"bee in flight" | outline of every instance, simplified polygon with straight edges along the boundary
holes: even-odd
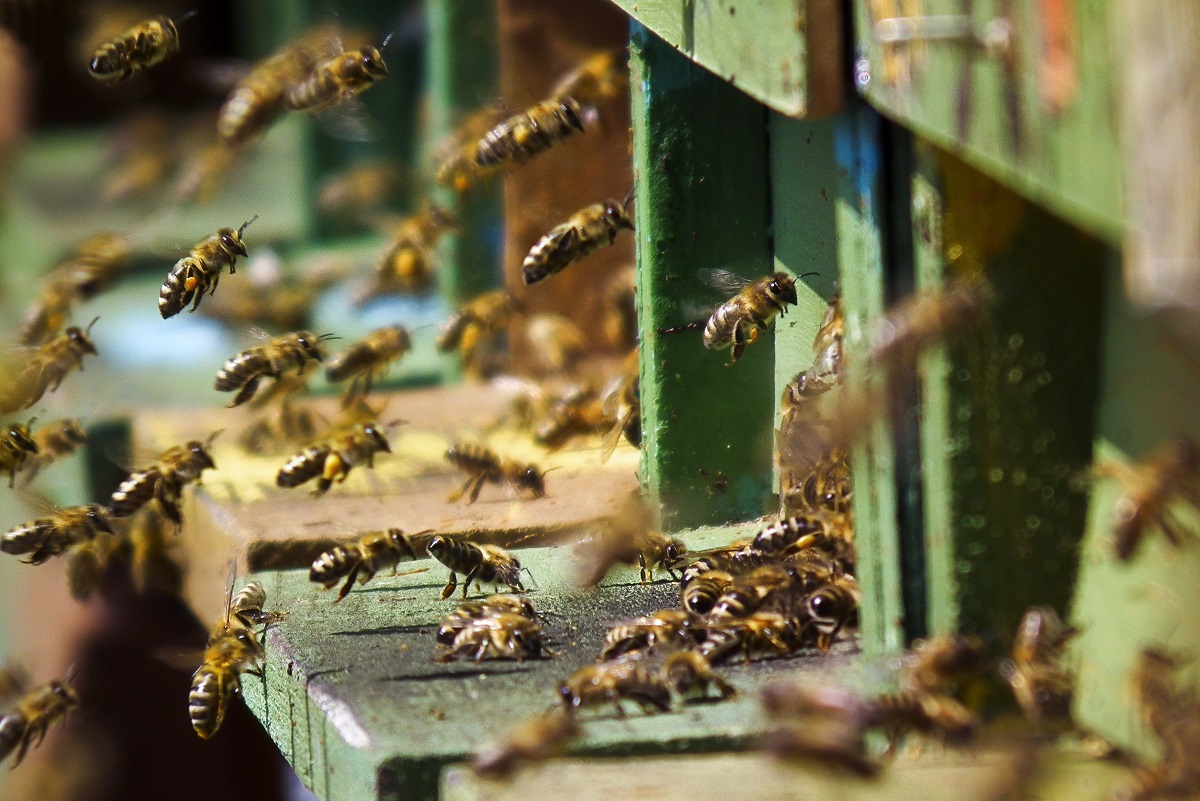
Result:
[[[83,370],[83,359],[86,354],[96,355],[97,351],[89,335],[94,324],[99,320],[98,316],[83,330],[73,326],[36,349],[26,361],[12,369],[16,377],[8,388],[0,388],[0,415],[31,407],[48,392],[55,392],[72,369]]]
[[[342,600],[348,594],[356,580],[361,584],[366,584],[381,570],[391,566],[394,574],[401,559],[415,560],[417,556],[411,539],[399,529],[392,528],[385,531],[367,533],[353,543],[337,546],[321,554],[312,564],[310,570],[310,580],[330,588],[344,577],[345,581],[335,602]]]
[[[265,344],[242,352],[227,361],[215,378],[214,387],[217,391],[228,392],[240,390],[228,406],[236,407],[252,399],[264,377],[279,382],[287,370],[294,370],[297,376],[304,377],[315,364],[323,361],[325,353],[322,343],[334,337],[330,333],[318,336],[308,331],[298,331],[274,337]]]
[[[330,217],[348,219],[360,219],[382,206],[399,188],[402,183],[403,173],[394,161],[382,160],[358,163],[345,170],[329,176],[323,180],[318,189],[317,209]]]
[[[389,74],[379,49],[369,46],[361,49],[342,52],[316,65],[307,77],[287,89],[284,95],[284,105],[294,110],[314,112],[322,111],[347,101],[370,88],[374,83]],[[388,44],[385,38],[383,48]]]
[[[89,299],[113,284],[125,270],[131,247],[123,237],[110,233],[100,233],[78,243],[70,253],[43,277],[37,297],[27,311],[19,335],[19,343],[26,346],[41,345],[60,332],[68,319],[72,307],[77,301]]]
[[[64,722],[68,714],[79,705],[79,698],[68,682],[56,680],[30,691],[27,686],[28,680],[23,672],[12,668],[5,668],[4,693],[6,702],[11,703],[15,695],[21,694],[15,705],[9,706],[0,716],[0,762],[15,752],[13,767],[21,763],[30,748],[40,744],[51,725],[57,722]]]
[[[1170,544],[1177,547],[1194,536],[1170,508],[1178,499],[1193,505],[1200,503],[1200,448],[1192,440],[1181,437],[1166,442],[1152,451],[1138,465],[1130,466],[1116,462],[1106,462],[1095,467],[1096,474],[1116,477],[1123,487],[1116,503],[1113,514],[1113,548],[1119,560],[1128,561],[1133,557],[1147,533],[1157,528]]]
[[[712,350],[731,348],[730,366],[740,359],[748,345],[756,341],[762,329],[770,327],[776,315],[785,315],[787,306],[797,304],[795,279],[781,271],[750,282],[724,270],[706,270],[702,280],[727,290],[739,292],[717,308],[704,326],[703,344],[705,348]]]
[[[458,350],[463,365],[469,373],[478,375],[484,373],[487,348],[522,307],[514,296],[506,290],[495,290],[478,296],[462,307],[450,317],[439,332],[436,342],[437,349],[445,354]]]
[[[373,276],[357,294],[355,301],[360,304],[379,296],[402,293],[415,294],[428,291],[434,283],[434,249],[441,238],[457,224],[455,217],[447,210],[437,205],[431,205],[425,209],[401,220],[391,235],[386,251],[377,264]]]
[[[457,444],[447,450],[446,459],[457,468],[469,476],[462,486],[449,496],[448,500],[454,502],[466,495],[470,504],[477,500],[483,483],[506,483],[515,489],[527,492],[535,498],[545,497],[544,472],[534,464],[528,464],[501,457],[488,448],[474,444]]]
[[[505,776],[511,773],[519,762],[545,759],[557,753],[582,732],[573,716],[561,710],[551,710],[516,727],[502,738],[482,748],[473,760],[472,767],[477,774],[485,776]]]
[[[253,670],[260,666],[265,656],[263,647],[254,629],[254,625],[268,617],[261,609],[266,597],[260,585],[250,584],[234,597],[230,582],[225,618],[217,622],[210,635],[201,666],[194,673],[188,699],[189,714],[194,730],[203,739],[210,739],[221,726],[229,704],[240,691],[240,678],[242,673]]]
[[[191,302],[193,312],[199,306],[205,293],[214,294],[217,287],[221,271],[227,267],[231,275],[235,273],[236,261],[239,256],[246,257],[247,253],[242,237],[245,229],[257,219],[256,215],[239,226],[236,232],[230,228],[221,228],[215,235],[204,240],[195,246],[190,253],[175,264],[161,287],[158,305],[161,316],[166,319],[178,314]]]
[[[157,500],[160,511],[177,527],[183,523],[178,505],[184,485],[199,481],[204,469],[217,469],[208,450],[219,432],[215,432],[203,443],[193,440],[181,446],[175,446],[163,452],[154,463],[147,467],[135,471],[113,492],[108,505],[108,513],[113,517],[121,518],[130,516],[152,499]]]
[[[523,262],[522,275],[525,284],[532,285],[548,278],[599,249],[613,244],[621,229],[634,230],[634,223],[626,208],[627,204],[608,199],[602,202],[590,205],[572,215],[568,220],[556,226],[533,246]]]
[[[564,141],[575,133],[582,132],[594,113],[591,109],[586,109],[572,97],[561,97],[543,101],[505,120],[493,128],[478,141],[475,148],[475,163],[479,168],[494,169],[520,164]]]
[[[378,452],[391,453],[391,449],[381,427],[375,422],[358,423],[307,448],[289,459],[279,471],[276,480],[278,487],[289,488],[299,486],[314,478],[319,480],[313,495],[322,495],[330,489],[335,481],[343,483],[354,466],[361,464],[373,469],[374,455]]]
[[[333,384],[350,379],[343,405],[350,405],[371,391],[376,379],[386,373],[391,362],[399,359],[412,348],[412,341],[408,330],[400,324],[377,329],[369,333],[364,339],[331,358],[326,369],[327,380]]]
[[[450,578],[441,596],[444,600],[452,595],[457,587],[457,573],[465,574],[462,594],[465,599],[472,584],[504,585],[516,592],[526,591],[520,580],[521,566],[519,560],[506,550],[498,546],[486,544],[476,544],[443,536],[434,536],[427,545],[430,555],[450,569]]]
[[[59,510],[45,517],[36,519],[14,527],[0,538],[0,552],[15,555],[27,555],[26,564],[37,565],[66,552],[74,546],[92,541],[103,533],[114,534],[109,514],[102,506],[89,504]]]
[[[95,79],[105,83],[116,83],[127,79],[138,73],[160,64],[178,53],[180,46],[177,24],[198,13],[192,10],[175,21],[163,16],[157,16],[138,23],[115,38],[101,44],[96,50],[88,66],[89,72]]]
[[[489,104],[469,114],[443,142],[439,143],[435,151],[434,160],[438,165],[435,172],[435,182],[440,186],[451,188],[461,195],[486,178],[496,170],[481,168],[474,162],[478,140],[507,116],[501,104]]]
[[[629,82],[628,58],[624,50],[599,52],[589,57],[576,68],[561,78],[551,91],[551,98],[560,98],[569,97],[589,105],[596,105],[619,96],[628,88]]]
[[[15,477],[24,467],[28,458],[39,453],[39,446],[31,434],[31,427],[36,422],[36,418],[27,424],[11,423],[6,427],[0,440],[0,475],[7,473],[9,477],[9,488],[13,487],[15,483]]]

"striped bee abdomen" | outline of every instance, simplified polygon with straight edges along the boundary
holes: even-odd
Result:
[[[584,113],[578,102],[571,98],[566,97],[541,102],[522,113],[508,119],[488,132],[477,144],[474,162],[481,167],[497,166],[509,161],[519,163],[527,160],[562,141],[573,134],[584,130]]]
[[[40,549],[44,543],[54,522],[49,517],[28,522],[13,528],[0,538],[0,552],[13,555],[18,555],[32,553]]]
[[[328,588],[347,575],[360,560],[358,553],[352,548],[345,546],[337,546],[321,554],[312,564],[310,570],[310,581],[321,583]]]
[[[229,692],[224,686],[220,672],[203,664],[194,674],[188,700],[188,707],[190,719],[196,733],[203,739],[210,739],[219,728],[223,720],[225,709],[225,700]]]
[[[228,360],[218,372],[215,379],[214,388],[219,391],[233,391],[241,387],[254,377],[263,373],[271,371],[271,364],[261,349],[256,348],[240,353]]]
[[[189,256],[179,260],[170,271],[161,288],[158,303],[160,314],[163,319],[167,319],[181,312],[193,298],[196,288],[187,288],[188,279],[197,271],[202,271],[201,267],[194,258]]]
[[[325,460],[331,451],[329,444],[323,444],[310,447],[290,458],[280,470],[276,480],[278,486],[288,488],[298,486],[323,473]]]
[[[161,477],[161,472],[156,466],[142,471],[136,471],[123,481],[113,493],[108,504],[108,513],[114,517],[126,517],[134,513],[154,497],[156,485]]]

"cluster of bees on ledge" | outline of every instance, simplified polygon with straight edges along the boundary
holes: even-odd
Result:
[[[645,583],[663,572],[680,582],[679,605],[610,625],[596,663],[564,677],[550,701],[554,706],[482,749],[474,765],[482,775],[506,775],[521,763],[557,754],[579,735],[591,709],[653,714],[698,701],[721,702],[738,692],[719,672],[723,663],[828,653],[857,623],[859,604],[848,457],[850,440],[890,403],[888,384],[867,394],[844,385],[844,313],[835,294],[813,344],[813,361],[783,392],[777,447],[782,513],[747,541],[699,553],[653,529],[651,512],[638,496],[578,545],[579,586],[594,587],[618,564],[637,566]],[[412,334],[401,325],[383,327],[332,355],[333,335],[300,328],[318,291],[348,276],[339,270],[297,286],[229,286],[217,297],[218,280],[250,255],[253,216],[200,241],[167,272],[157,302],[163,320],[199,309],[236,323],[263,322],[292,330],[230,357],[216,374],[213,388],[257,413],[237,438],[250,452],[290,449],[275,478],[281,489],[309,486],[319,496],[390,450],[392,428],[367,401],[376,384],[412,347]],[[1028,719],[1055,732],[1067,726],[1074,681],[1065,658],[1075,632],[1051,608],[1035,607],[1023,617],[1008,658],[994,666],[979,638],[947,636],[920,641],[901,658],[897,690],[871,696],[810,682],[776,682],[762,690],[762,705],[775,724],[761,745],[784,759],[817,762],[873,778],[884,764],[866,747],[869,732],[882,732],[890,754],[909,736],[956,747],[972,742],[978,730],[977,689],[990,672],[998,671]],[[601,334],[629,354],[611,374],[558,385],[506,377],[504,338],[517,320],[538,355],[537,378],[569,375],[585,351],[585,336],[563,317],[527,314],[512,293],[497,289],[466,302],[438,332],[438,349],[459,354],[468,375],[497,380],[514,395],[512,418],[549,451],[580,437],[599,436],[605,459],[623,438],[636,447],[642,439],[631,268],[602,289],[609,310]],[[450,571],[441,598],[463,598],[434,633],[433,658],[444,661],[555,659],[554,641],[523,582],[521,561],[507,549],[431,532],[372,531],[318,556],[309,578],[342,598],[383,571],[429,557]],[[63,557],[74,597],[88,599],[113,560],[125,561],[136,584],[177,592],[181,578],[169,540],[182,527],[181,498],[215,463],[211,453],[214,436],[171,447],[121,481],[107,502],[53,510],[0,536],[0,550],[34,566]],[[385,48],[321,25],[252,67],[235,83],[217,116],[215,141],[172,195],[179,203],[204,197],[285,112],[321,113],[347,105],[387,75]],[[629,80],[623,53],[599,53],[562,78],[545,99],[514,115],[489,106],[469,116],[439,150],[433,180],[461,196],[595,125],[600,104],[623,93]],[[83,241],[46,275],[17,335],[19,350],[0,389],[0,415],[26,414],[96,354],[92,326],[68,325],[74,308],[115,285],[133,257],[131,238],[102,232]],[[355,292],[359,304],[387,295],[427,293],[435,284],[437,242],[458,225],[452,212],[433,204],[399,221],[377,211],[406,178],[393,164],[362,164],[321,186],[317,206],[328,213],[389,231],[387,246]],[[1163,743],[1160,760],[1142,765],[1122,798],[1152,798],[1200,791],[1193,755],[1200,744],[1200,701],[1174,678],[1182,658],[1150,648],[1141,655],[1133,690],[1148,726]],[[263,631],[281,617],[266,610],[266,592],[255,582],[235,593],[231,577],[224,618],[213,626],[187,701],[192,726],[202,739],[216,734],[245,674],[264,662]],[[1166,444],[1136,467],[1100,466],[1124,486],[1115,514],[1115,553],[1127,561],[1152,529],[1177,546],[1189,538],[1169,510],[1175,500],[1200,501],[1200,451],[1188,440]],[[986,313],[993,290],[978,280],[961,281],[901,303],[881,320],[866,354],[867,368],[886,374],[909,367],[920,351],[958,335]],[[782,272],[750,280],[715,270],[702,277],[729,296],[709,317],[683,328],[703,328],[703,347],[728,352],[731,368],[797,299],[795,278]],[[522,266],[522,281],[539,285],[633,229],[632,194],[578,209],[533,245]],[[82,703],[67,679],[36,686],[15,667],[0,672],[0,757],[20,761],[49,728]],[[87,442],[79,420],[9,421],[0,432],[0,474],[27,493],[38,473]],[[106,85],[129,80],[177,54],[185,17],[142,20],[98,46],[86,64],[91,76]],[[545,470],[464,441],[449,448],[445,458],[465,479],[449,498],[474,503],[489,483],[536,501],[547,494]],[[127,129],[105,197],[119,200],[148,190],[163,180],[169,159],[135,165],[171,134],[143,115]],[[345,385],[339,418],[329,422],[302,401],[310,377],[323,365],[328,381]],[[496,586],[508,592],[469,599],[478,586]]]

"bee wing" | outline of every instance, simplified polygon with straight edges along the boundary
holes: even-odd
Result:
[[[361,142],[376,141],[379,137],[379,126],[367,111],[361,99],[355,98],[343,102],[318,114],[315,119],[322,131],[330,136],[344,141]]]
[[[737,294],[752,282],[752,280],[720,268],[704,268],[697,270],[697,277],[704,283],[730,296]]]
[[[189,648],[178,646],[165,646],[151,651],[152,657],[157,661],[177,671],[188,673],[194,672],[204,659],[204,648]]]
[[[6,707],[14,700],[28,691],[32,685],[30,676],[23,666],[13,663],[5,663],[0,668],[0,708]]]
[[[36,518],[49,517],[57,511],[58,507],[49,496],[36,489],[25,486],[21,486],[15,489],[15,493],[22,504],[27,507]]]

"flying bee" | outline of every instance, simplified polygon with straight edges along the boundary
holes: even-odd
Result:
[[[62,509],[46,517],[36,519],[14,527],[0,538],[0,552],[16,555],[27,555],[26,564],[38,565],[69,550],[72,546],[95,539],[102,533],[113,534],[110,514],[101,506],[93,504]]]
[[[179,35],[176,25],[197,12],[190,12],[174,21],[164,16],[157,16],[141,22],[124,32],[119,36],[103,43],[97,48],[88,66],[89,72],[96,80],[110,84],[125,80],[140,72],[155,66],[179,53]]]
[[[602,439],[601,448],[601,460],[604,464],[614,452],[622,436],[633,448],[640,448],[642,439],[640,392],[640,364],[636,347],[626,358],[620,375],[608,386],[603,394],[603,409],[613,421],[612,427]]]
[[[1177,547],[1193,536],[1168,508],[1178,498],[1192,504],[1200,503],[1200,450],[1192,440],[1180,437],[1169,441],[1152,450],[1140,463],[1132,468],[1112,461],[1095,467],[1096,474],[1115,476],[1123,486],[1123,493],[1118,497],[1113,514],[1113,548],[1119,560],[1130,560],[1149,531],[1157,527],[1171,544]]]
[[[199,482],[204,469],[217,469],[208,449],[218,433],[211,434],[206,442],[190,441],[184,445],[173,447],[164,451],[151,466],[133,471],[112,494],[108,506],[108,514],[114,517],[121,518],[130,516],[152,499],[156,500],[160,511],[177,527],[181,526],[182,519],[178,504],[184,487],[190,483]]]
[[[97,351],[89,335],[98,318],[94,318],[85,330],[73,326],[35,349],[24,363],[14,368],[16,378],[10,387],[0,390],[0,415],[31,407],[48,392],[55,392],[72,369],[83,370],[83,359],[87,354],[96,355]]]
[[[399,324],[377,329],[369,333],[366,337],[330,359],[326,371],[327,379],[331,384],[351,379],[344,401],[347,405],[370,392],[376,379],[386,373],[391,363],[403,357],[412,347],[412,339],[407,329]]]
[[[988,668],[988,661],[983,641],[976,635],[941,635],[920,640],[913,644],[901,661],[900,683],[905,690],[945,694],[953,694],[963,684],[981,675]]]
[[[442,237],[457,225],[457,220],[449,211],[434,203],[425,209],[402,220],[392,232],[386,251],[377,264],[372,279],[356,294],[355,302],[361,305],[373,298],[389,294],[421,294],[431,289],[434,282],[434,250]]]
[[[354,543],[336,546],[317,557],[310,568],[310,580],[324,585],[327,590],[344,577],[345,581],[335,602],[342,600],[348,594],[357,578],[359,584],[366,584],[378,572],[390,566],[394,573],[401,559],[415,560],[417,556],[410,538],[397,528],[391,528],[385,531],[367,533]]]
[[[37,296],[27,311],[18,334],[18,343],[24,346],[39,346],[60,331],[69,317],[76,298],[73,286],[56,273],[50,273],[41,283]]]
[[[334,337],[330,333],[318,336],[308,331],[298,331],[274,337],[265,344],[244,351],[229,359],[216,375],[214,387],[217,391],[227,392],[240,390],[228,407],[239,406],[254,397],[261,381],[267,377],[278,382],[287,371],[294,370],[297,375],[304,376],[318,363],[322,362],[325,356],[323,342]]]
[[[468,115],[435,149],[434,160],[437,164],[434,181],[440,186],[452,189],[461,195],[492,174],[495,170],[480,167],[474,162],[478,140],[507,116],[502,104],[488,104]]]
[[[457,501],[465,495],[470,503],[475,503],[485,483],[507,484],[515,490],[526,493],[535,498],[541,498],[546,496],[544,473],[537,465],[524,463],[501,457],[491,450],[481,445],[460,443],[452,446],[446,451],[445,457],[454,467],[467,474],[468,478],[461,487],[448,497],[449,502]]]
[[[894,305],[877,325],[868,358],[876,364],[891,366],[902,364],[916,357],[921,350],[958,334],[980,318],[991,301],[992,294],[989,286],[982,280],[950,282],[937,293],[927,293],[907,298]]]
[[[66,553],[66,571],[69,592],[76,601],[85,602],[101,587],[106,569],[112,559],[122,547],[124,543],[122,539],[115,537],[92,536],[92,538],[80,541],[70,546]]]
[[[620,701],[632,701],[645,712],[659,711],[664,712],[669,711],[671,702],[671,690],[660,676],[651,671],[638,660],[620,660],[581,667],[559,686],[559,695],[566,711],[571,714],[580,709],[606,703],[613,705],[619,718],[626,718],[626,713]]]
[[[809,595],[805,602],[808,619],[808,629],[817,632],[816,646],[823,653],[828,653],[838,633],[847,625],[853,624],[857,619],[858,610],[861,602],[861,593],[854,575],[842,574]]]
[[[611,420],[604,410],[600,400],[593,397],[585,397],[574,402],[566,399],[556,402],[550,410],[548,418],[542,421],[535,430],[533,439],[534,443],[552,452],[559,450],[575,437],[599,433],[608,429],[611,425]]]
[[[536,284],[561,271],[571,264],[582,259],[601,248],[612,245],[621,229],[634,230],[634,223],[624,204],[609,199],[602,202],[590,205],[572,215],[568,220],[556,226],[533,246],[524,260],[521,274],[526,285]]]
[[[13,767],[21,763],[29,748],[40,744],[51,725],[57,722],[64,722],[66,717],[80,703],[77,694],[66,682],[56,680],[25,693],[15,705],[0,715],[0,762],[16,751]],[[16,680],[16,686],[23,686],[23,680]]]
[[[770,327],[776,315],[784,315],[788,304],[794,305],[798,302],[794,279],[783,271],[748,282],[726,271],[714,270],[710,272],[710,281],[724,284],[724,288],[742,287],[738,293],[715,310],[705,325],[703,340],[705,348],[714,350],[731,347],[730,365],[735,364],[741,357],[747,345],[756,341],[761,329]]]
[[[377,81],[388,75],[387,67],[379,50],[370,46],[357,50],[346,51],[317,64],[305,79],[287,89],[284,94],[284,105],[294,110],[314,112],[320,112],[350,100],[368,89]]]
[[[934,693],[903,691],[876,696],[868,702],[871,725],[882,729],[888,739],[886,754],[892,754],[900,739],[909,733],[916,733],[933,739],[945,745],[962,745],[971,739],[978,725],[968,709],[952,697]]]
[[[36,447],[36,452],[26,458],[21,471],[24,475],[23,481],[26,485],[33,481],[41,471],[54,462],[71,455],[88,441],[87,433],[77,419],[65,419],[40,426],[32,432],[32,439]],[[1,463],[4,456],[0,456]]]
[[[316,444],[312,445],[290,458],[280,470],[276,479],[277,486],[288,488],[299,486],[314,478],[318,479],[317,486],[312,495],[322,495],[330,489],[335,481],[339,483],[344,482],[353,468],[361,463],[373,470],[375,454],[379,452],[391,453],[391,449],[381,427],[375,421],[356,424]]]
[[[504,585],[516,592],[526,591],[520,580],[521,566],[519,560],[506,550],[498,546],[486,544],[476,544],[443,536],[434,536],[427,545],[428,553],[451,570],[448,582],[441,595],[443,600],[451,596],[457,587],[457,573],[465,574],[462,594],[465,599],[472,584]]]
[[[552,756],[562,750],[568,742],[582,733],[573,716],[561,710],[551,710],[516,727],[499,740],[482,748],[472,763],[472,768],[477,774],[485,776],[504,776],[510,774],[519,762],[541,760]]]
[[[436,642],[441,645],[452,645],[458,634],[473,621],[487,617],[502,614],[520,615],[532,620],[538,620],[539,616],[533,604],[528,598],[513,594],[495,594],[481,600],[464,602],[442,622],[435,635]]]
[[[131,245],[127,238],[111,232],[100,232],[78,243],[55,271],[66,277],[79,299],[88,300],[112,286],[125,272],[131,253]]]
[[[653,649],[661,644],[672,645],[682,645],[696,642],[696,636],[702,629],[702,622],[691,612],[674,609],[663,609],[648,615],[621,622],[610,624],[603,643],[600,660],[607,661],[623,658],[630,654]]]
[[[436,344],[439,352],[448,353],[458,350],[463,366],[471,373],[478,374],[482,372],[483,355],[490,343],[501,334],[515,313],[520,310],[520,305],[514,296],[506,290],[495,290],[478,296],[461,308],[444,324],[437,337]]]
[[[527,658],[538,659],[555,654],[546,647],[543,637],[541,625],[523,614],[502,612],[473,619],[457,632],[453,641],[444,648],[437,661],[452,661],[460,657],[470,656],[476,663],[485,659],[514,659],[519,662]]]
[[[583,130],[595,111],[585,107],[572,97],[559,97],[539,102],[525,111],[508,118],[487,132],[475,146],[475,164],[482,168],[505,168],[523,163]]]
[[[326,215],[343,218],[360,217],[382,206],[401,186],[402,174],[396,163],[389,161],[371,161],[357,164],[344,171],[325,177],[318,189],[317,208]]]
[[[1011,688],[1018,703],[1027,718],[1037,721],[1049,718],[1062,718],[1069,715],[1075,681],[1062,663],[1066,647],[1078,632],[1077,628],[1065,626],[1052,607],[1033,607],[1026,611],[1021,620],[1013,643],[1011,661],[1002,666],[1001,672]]]
[[[189,255],[179,260],[171,270],[160,290],[158,305],[161,316],[166,319],[178,314],[191,302],[193,313],[200,304],[206,292],[210,294],[215,293],[221,272],[226,267],[234,275],[238,256],[247,257],[247,251],[242,238],[245,229],[257,219],[257,214],[239,226],[236,232],[229,228],[221,228],[215,235],[204,240],[195,246]]]
[[[857,727],[831,718],[815,723],[807,723],[803,728],[792,725],[786,725],[768,732],[763,738],[763,747],[777,758],[788,761],[802,761],[823,767],[835,766],[867,779],[876,777],[883,766],[870,756],[862,731]]]
[[[7,473],[9,477],[9,488],[14,486],[16,474],[22,470],[31,454],[35,456],[39,454],[40,448],[38,444],[31,434],[31,428],[36,418],[27,424],[11,423],[4,429],[0,443],[0,475]]]
[[[531,315],[525,322],[524,336],[529,346],[530,372],[546,376],[560,375],[572,369],[583,356],[587,346],[587,338],[577,325],[564,315],[548,313]]]
[[[246,148],[234,146],[222,141],[217,141],[202,147],[186,157],[171,190],[171,197],[174,202],[181,204],[206,201],[214,197],[229,177],[237,173],[239,161],[246,152]]]
[[[719,699],[724,700],[736,694],[735,688],[725,680],[714,672],[710,663],[705,657],[694,651],[680,651],[669,655],[661,669],[662,677],[667,686],[686,702],[708,700],[711,696],[712,690],[716,690]]]
[[[696,614],[707,614],[716,604],[725,591],[734,582],[734,576],[727,572],[718,570],[713,570],[701,574],[690,580],[683,583],[681,589],[681,603],[684,608]]]
[[[680,569],[688,551],[685,542],[654,530],[655,513],[639,492],[631,492],[611,517],[601,521],[597,531],[580,542],[576,582],[584,588],[598,585],[616,564],[639,565],[641,582],[653,581],[655,569],[665,570],[674,578]]]
[[[573,98],[579,102],[589,105],[597,105],[618,96],[628,88],[629,77],[628,60],[624,50],[599,52],[589,57],[573,70],[562,77],[555,85],[550,94],[551,98]]]

